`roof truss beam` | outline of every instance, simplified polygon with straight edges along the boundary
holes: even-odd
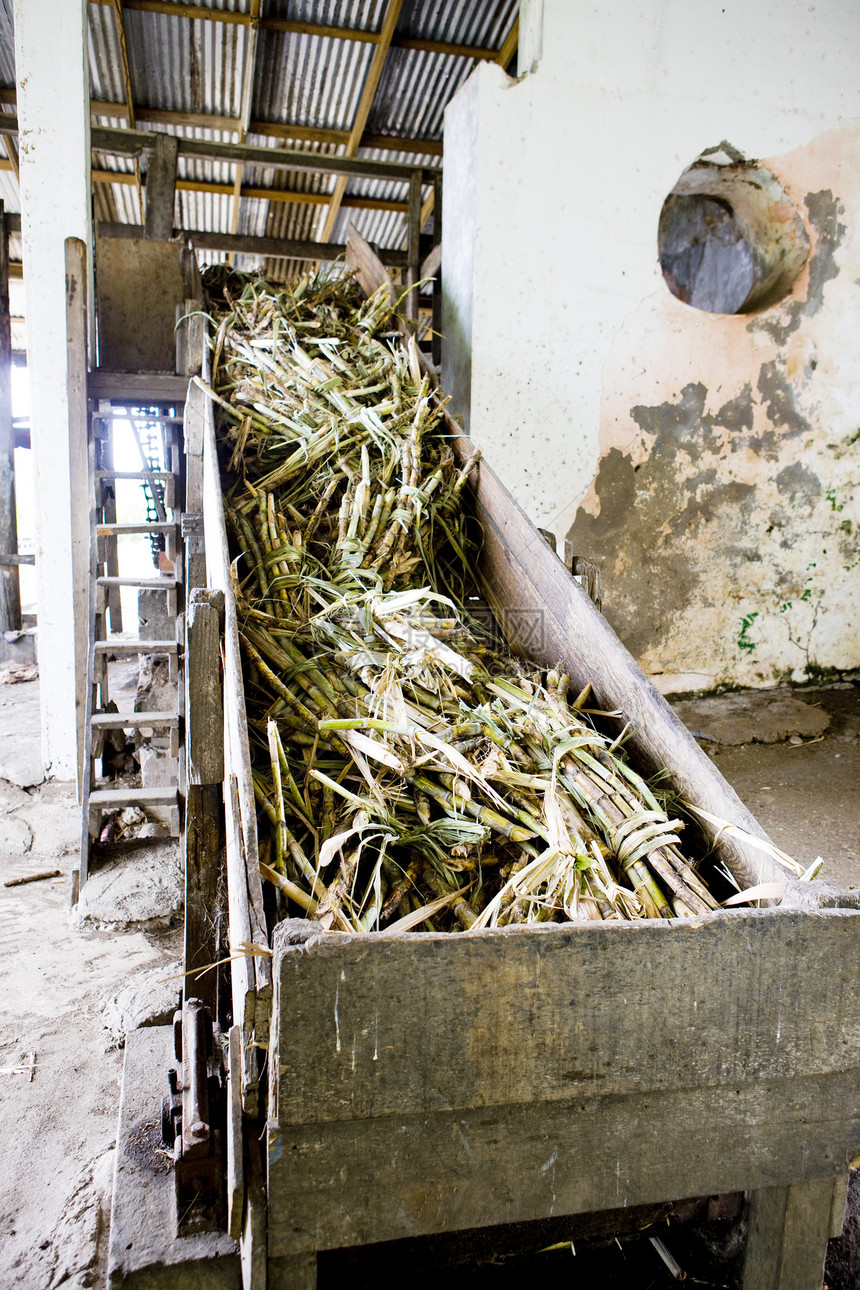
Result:
[[[291,259],[312,261],[325,260],[334,261],[345,253],[346,247],[335,243],[321,243],[311,240],[236,235],[212,231],[176,230],[175,236],[182,237],[196,249],[222,251],[233,254],[251,254],[270,259]],[[101,237],[140,238],[143,234],[142,226],[117,223],[100,223],[96,228]],[[403,267],[407,257],[403,251],[379,249],[377,253],[384,264],[390,267]]]
[[[331,198],[327,193],[298,192],[277,188],[242,185],[241,198],[295,204],[326,206]],[[235,184],[193,180],[180,178],[176,180],[176,190],[232,197],[235,193]],[[407,202],[395,200],[346,196],[341,205],[349,208],[384,211],[407,212]],[[109,184],[132,184],[136,181],[132,172],[93,169],[92,174],[92,183]],[[10,168],[10,164],[0,159],[0,171]]]
[[[191,129],[197,128],[236,133],[241,132],[242,122],[241,117],[204,113],[184,112],[180,110],[153,108],[137,104],[133,108],[136,126],[144,123]],[[251,135],[303,142],[308,142],[343,146],[349,141],[350,131],[252,119],[249,123],[247,133]],[[361,138],[360,149],[401,152],[430,156],[443,156],[443,140],[415,136],[373,135],[365,133]],[[91,99],[91,117],[129,120],[129,108],[125,103]],[[0,87],[0,102],[14,107],[16,100],[15,87]]]
[[[404,0],[389,0],[373,57],[362,92],[354,121],[346,147],[346,157],[355,158],[372,106]],[[326,242],[330,240],[346,190],[347,177],[342,173],[336,181],[320,236],[321,241]]]
[[[130,68],[126,43],[121,0],[108,0],[109,6],[113,12],[120,52],[125,100],[128,111],[129,126],[134,129],[136,125],[130,75]],[[139,206],[142,216],[144,212],[144,204],[139,164],[139,160],[135,157],[134,169]]]
[[[173,2],[169,0],[122,0],[122,8],[127,11],[147,12],[200,21],[210,21],[224,24],[248,26],[254,22],[250,14]],[[382,41],[382,32],[354,29],[273,17],[257,19],[260,30],[376,44]],[[388,43],[391,47],[440,54],[477,61],[491,61],[499,58],[500,49],[404,36],[392,36]],[[91,3],[113,5],[114,0],[90,0]]]
[[[257,53],[259,45],[259,22],[261,7],[261,0],[251,0],[249,15],[251,21],[248,29],[244,65],[242,75],[239,133],[239,142],[245,145],[251,116],[256,72]],[[244,163],[239,163],[236,168],[230,223],[230,233],[236,236],[239,227],[244,169]],[[232,263],[232,255],[228,255],[228,263]]]
[[[382,162],[353,157],[340,157],[216,141],[180,138],[178,142],[178,156],[231,161],[273,169],[385,179],[408,184],[414,171],[420,168],[424,182],[431,183],[440,167],[423,165],[418,167],[396,162]],[[110,155],[135,157],[156,147],[158,133],[103,127],[91,127],[91,143],[93,150]],[[0,114],[0,135],[17,135],[17,118],[11,114]]]

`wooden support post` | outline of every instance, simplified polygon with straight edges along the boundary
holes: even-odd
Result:
[[[821,1290],[827,1243],[831,1235],[835,1180],[829,1179],[795,1184],[791,1186],[763,1188],[749,1193],[749,1229],[744,1267],[743,1290]]]
[[[243,1229],[240,1244],[243,1290],[270,1290],[283,1284],[291,1290],[305,1290],[305,1283],[289,1281],[282,1283],[272,1276],[267,1257],[267,1200],[258,1138],[256,1134],[245,1134],[245,1205]],[[315,1281],[306,1290],[315,1290]]]
[[[14,433],[11,404],[11,333],[9,300],[8,243],[4,205],[0,200],[0,548],[5,558],[18,556],[14,461]],[[21,627],[20,587],[17,563],[13,560],[0,566],[0,631],[18,631]]]
[[[410,178],[407,221],[407,286],[410,290],[404,303],[406,317],[412,320],[418,320],[418,295],[417,284],[419,280],[422,174],[420,170],[415,170]]]
[[[176,163],[178,148],[177,137],[158,132],[155,145],[149,153],[146,188],[145,238],[166,241],[173,236],[174,212],[176,181]]]
[[[218,961],[227,942],[226,896],[222,873],[223,841],[223,805],[220,785],[188,785],[186,793],[186,826],[183,832],[183,863],[185,874],[185,973],[205,968]],[[218,969],[213,969],[198,976],[184,976],[183,981],[184,998],[201,998],[211,1009],[214,1016],[218,1013]]]
[[[433,249],[438,251],[438,261],[433,288],[433,298],[431,353],[434,365],[439,371],[441,364],[442,314],[442,286],[441,263],[442,228],[442,186],[443,178],[441,172],[434,178],[433,235]]]
[[[202,522],[203,510],[203,459],[205,434],[206,396],[201,388],[195,384],[190,387],[184,408],[184,454],[186,478],[185,483],[186,508],[183,523],[186,564],[186,585],[190,593],[194,588],[203,586],[207,583],[206,568],[205,539]]]
[[[241,1025],[236,1024],[230,1028],[228,1046],[227,1111],[227,1230],[230,1237],[238,1242],[242,1235],[245,1193],[244,1142],[241,1086],[242,1040]]]
[[[185,715],[187,772],[186,827],[184,831],[185,903],[185,973],[214,963],[219,958],[222,929],[226,932],[226,894],[223,867],[224,859],[222,789],[224,774],[224,729],[220,643],[224,614],[223,593],[199,588],[192,591],[186,617],[185,688]],[[217,1011],[217,972],[208,972],[197,978],[184,977],[186,997],[199,997]]]

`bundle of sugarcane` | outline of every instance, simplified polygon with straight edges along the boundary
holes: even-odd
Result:
[[[462,489],[478,455],[458,469],[440,424],[440,409],[412,349],[387,328],[391,307],[386,290],[366,300],[348,279],[306,278],[287,290],[219,270],[207,279],[213,324],[212,390],[224,457],[227,523],[235,546],[234,587],[246,668],[246,696],[261,828],[262,871],[277,889],[281,912],[303,911],[325,927],[346,930],[429,928],[455,930],[524,922],[706,915],[720,906],[679,848],[680,819],[671,819],[652,789],[625,761],[620,739],[600,733],[589,720],[588,689],[571,697],[568,677],[515,659],[475,611],[474,544]]]

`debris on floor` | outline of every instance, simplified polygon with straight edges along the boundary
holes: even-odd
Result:
[[[132,1030],[144,1026],[171,1024],[181,996],[183,967],[182,960],[142,970],[127,979],[116,992],[105,999],[102,1010],[103,1022],[112,1048],[122,1048],[127,1034]]]
[[[735,746],[751,743],[777,743],[794,738],[802,740],[820,737],[830,728],[829,714],[816,704],[812,694],[808,700],[785,690],[751,691],[747,690],[672,703],[674,710],[694,736],[703,741]]]
[[[179,844],[177,839],[162,839],[139,845],[133,852],[125,851],[122,859],[103,865],[90,874],[72,916],[73,925],[80,929],[91,927],[122,929],[137,927],[141,929],[168,925],[179,917],[183,908],[184,891]]]

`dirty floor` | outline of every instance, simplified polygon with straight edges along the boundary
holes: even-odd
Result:
[[[169,900],[157,911],[142,909],[139,922],[130,921],[126,905],[112,922],[73,925],[68,914],[72,871],[77,865],[80,819],[71,785],[40,782],[38,681],[0,685],[0,881],[56,869],[60,876],[0,890],[0,948],[5,969],[0,996],[0,1285],[6,1290],[64,1287],[74,1290],[103,1285],[111,1177],[122,1055],[117,1048],[123,1029],[147,1018],[135,983],[145,971],[150,1015],[159,991],[169,1009],[181,939],[178,922]],[[860,890],[860,688],[845,686],[764,696],[726,696],[680,710],[725,775],[779,845],[803,863],[825,857],[823,876],[849,889]],[[568,1285],[617,1284],[583,1259],[578,1277],[576,1251],[546,1256],[563,1262]],[[830,1273],[830,1290],[848,1290],[860,1284],[852,1250],[843,1248],[842,1271]],[[652,1251],[641,1285],[655,1289],[674,1283]],[[767,711],[768,702],[788,698],[797,706]],[[715,1271],[714,1279],[697,1283],[715,1286],[728,1283]],[[618,1284],[633,1285],[628,1272]]]

